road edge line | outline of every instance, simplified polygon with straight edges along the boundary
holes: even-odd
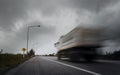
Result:
[[[103,75],[99,73],[98,73],[88,70],[74,66],[66,64],[61,62],[55,61],[50,59],[44,58],[45,59],[59,64],[67,66],[72,68],[86,72],[94,75]]]

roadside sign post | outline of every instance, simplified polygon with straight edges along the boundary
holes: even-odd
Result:
[[[24,59],[25,55],[26,48],[22,48],[23,53],[23,57]]]

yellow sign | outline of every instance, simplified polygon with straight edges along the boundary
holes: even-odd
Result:
[[[26,48],[22,48],[22,51],[26,51]]]

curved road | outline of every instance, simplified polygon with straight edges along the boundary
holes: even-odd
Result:
[[[27,61],[15,68],[6,73],[6,75],[120,75],[120,61],[106,61],[100,60],[96,62],[92,63],[82,62],[70,62],[70,61],[66,59],[58,61],[56,57],[41,56],[37,56],[35,57],[34,57]]]

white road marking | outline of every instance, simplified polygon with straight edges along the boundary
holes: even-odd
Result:
[[[45,58],[45,59],[59,64],[67,66],[72,68],[86,72],[94,75],[102,75],[102,74],[91,71],[81,68],[70,65],[56,61],[49,59]]]

